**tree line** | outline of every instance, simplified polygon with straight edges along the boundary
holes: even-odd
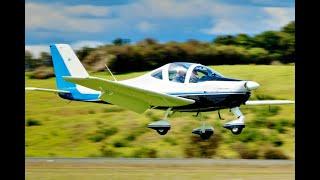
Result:
[[[219,35],[210,42],[205,42],[192,39],[185,42],[178,42],[172,41],[164,43],[160,43],[155,39],[151,38],[147,38],[136,43],[132,44],[129,39],[118,38],[113,41],[113,44],[108,44],[93,48],[85,47],[75,52],[87,69],[94,71],[100,71],[105,69],[105,64],[107,64],[113,72],[118,73],[149,70],[171,62],[180,61],[184,61],[200,63],[206,65],[241,64],[270,64],[274,62],[287,63],[295,63],[295,22],[293,21],[283,27],[278,31],[267,31],[251,36],[246,34],[228,35]],[[52,67],[51,55],[43,51],[39,58],[34,58],[30,52],[26,51],[25,56],[25,64],[26,70],[33,70],[41,66]]]

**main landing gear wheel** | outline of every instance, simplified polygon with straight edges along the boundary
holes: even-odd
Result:
[[[165,116],[163,120],[161,120],[148,124],[148,128],[150,128],[156,130],[158,134],[163,135],[168,134],[166,133],[170,130],[171,126],[167,120],[166,120],[172,108],[168,108],[165,114]]]
[[[168,128],[158,128],[156,131],[159,133],[157,134],[163,135],[167,134],[168,130],[169,132],[170,127]]]
[[[233,134],[237,135],[241,134],[242,131],[245,126],[246,125],[226,125],[224,126],[227,130],[228,128]]]
[[[148,129],[149,128],[156,130],[158,134],[163,135],[167,134],[167,133],[170,129],[170,125],[168,121],[164,120],[160,120],[153,123],[151,123],[148,125]]]

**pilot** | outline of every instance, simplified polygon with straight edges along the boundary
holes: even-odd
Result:
[[[185,72],[181,69],[177,69],[177,71],[176,75],[173,79],[173,81],[177,82],[184,83],[185,77]]]
[[[197,71],[195,71],[193,70],[191,75],[190,78],[190,82],[193,83],[197,83],[198,81],[199,80]]]

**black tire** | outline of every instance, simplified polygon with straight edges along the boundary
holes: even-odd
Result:
[[[170,130],[167,128],[158,128],[156,131],[159,133],[157,134],[163,135],[168,134],[166,133]]]
[[[202,140],[207,140],[213,135],[213,131],[205,131],[205,133],[201,133],[200,136]]]
[[[202,134],[200,136],[202,140],[208,140],[211,136],[212,135]]]
[[[241,134],[241,133],[243,129],[242,127],[234,127],[229,130],[235,135],[237,135]]]

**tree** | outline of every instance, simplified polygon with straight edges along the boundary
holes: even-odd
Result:
[[[29,51],[25,51],[25,68],[26,70],[30,70],[34,68],[35,66],[33,56],[31,52]]]
[[[246,47],[250,47],[254,45],[253,39],[249,36],[246,34],[238,34],[234,39],[236,45],[244,46]]]
[[[266,31],[262,33],[258,35],[257,34],[254,38],[254,41],[256,45],[254,46],[259,47],[260,47],[265,49],[271,52],[271,53],[275,52],[280,49],[280,45],[281,35],[280,36],[279,32],[273,31]]]
[[[115,38],[117,39],[113,40],[113,44],[119,46],[123,45],[128,44],[130,43],[130,39],[129,39]]]
[[[82,48],[76,52],[76,54],[80,61],[83,61],[85,58],[86,57],[95,49],[93,48],[88,47],[84,47]]]
[[[216,37],[213,41],[213,43],[218,44],[228,45],[232,45],[236,43],[235,38],[234,36],[230,35],[220,35]]]
[[[158,43],[156,39],[150,38],[145,38],[145,39],[137,43],[137,44],[142,45],[154,45]]]
[[[45,52],[41,52],[40,55],[40,56],[39,60],[42,65],[52,67],[53,65],[52,61],[51,56],[49,53]]]
[[[281,27],[281,31],[286,33],[295,35],[295,21],[293,21],[291,22],[282,28]]]

